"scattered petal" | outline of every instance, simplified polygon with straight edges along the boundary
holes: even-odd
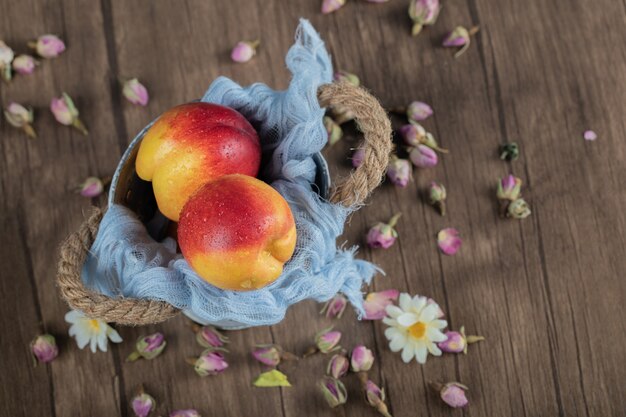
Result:
[[[378,320],[385,317],[385,311],[387,306],[391,305],[394,301],[398,299],[399,291],[394,289],[384,290],[384,291],[369,293],[365,298],[363,305],[365,312],[364,320]]]
[[[322,1],[321,12],[324,14],[328,14],[336,11],[345,5],[346,1],[347,0],[324,0]]]
[[[597,138],[597,134],[595,131],[591,130],[586,130],[583,134],[584,139],[587,141],[595,141]]]
[[[254,41],[241,41],[236,44],[231,53],[231,59],[235,62],[240,63],[244,63],[250,61],[255,54],[256,56],[256,50],[260,43],[259,39]]]
[[[149,101],[149,95],[147,90],[145,86],[138,81],[137,77],[132,79],[128,80],[124,83],[122,91],[123,94],[126,99],[133,104],[142,106],[146,106]]]
[[[253,383],[254,386],[259,387],[291,387],[291,386],[286,375],[279,371],[274,369],[263,373],[258,376]]]
[[[457,253],[461,246],[462,242],[457,229],[453,228],[445,228],[440,231],[437,236],[438,245],[440,249],[444,254],[449,255],[453,255]]]

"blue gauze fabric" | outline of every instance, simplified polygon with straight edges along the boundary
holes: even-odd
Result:
[[[195,273],[181,255],[176,253],[176,243],[169,238],[157,243],[149,236],[144,226],[130,210],[111,201],[82,271],[82,279],[88,287],[109,296],[119,296],[166,301],[199,321],[229,328],[239,328],[274,324],[282,320],[288,307],[302,300],[314,299],[322,303],[341,291],[361,316],[363,312],[362,285],[370,281],[377,268],[371,263],[354,258],[355,248],[346,250],[336,248],[336,240],[341,234],[350,209],[322,199],[310,188],[315,176],[315,165],[311,156],[322,149],[328,138],[322,122],[324,112],[317,100],[317,87],[332,80],[332,65],[324,44],[308,21],[302,19],[297,30],[295,43],[288,52],[286,63],[293,76],[287,91],[275,91],[260,82],[244,88],[223,76],[215,80],[201,101],[221,104],[238,110],[258,129],[267,163],[262,175],[288,202],[294,215],[298,235],[295,253],[285,267],[282,275],[272,284],[262,289],[246,292],[223,290],[208,284]]]

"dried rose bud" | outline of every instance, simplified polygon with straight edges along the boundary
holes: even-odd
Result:
[[[508,175],[508,176],[501,179],[498,184],[497,195],[498,200],[504,200],[513,201],[519,198],[521,194],[521,190],[522,180],[512,175]]]
[[[455,54],[455,58],[457,58],[465,52],[470,45],[470,37],[478,32],[478,27],[474,27],[469,30],[462,26],[457,26],[453,31],[447,34],[442,43],[442,47],[457,48],[461,47]]]
[[[424,120],[431,116],[432,116],[433,112],[432,108],[427,104],[423,102],[418,101],[414,101],[409,104],[406,114],[410,122],[419,122]]]
[[[378,223],[370,229],[366,237],[367,244],[372,248],[382,248],[386,249],[392,246],[398,236],[395,226],[401,215],[402,214],[398,213],[392,217],[388,223],[384,223],[380,222]]]
[[[156,402],[154,398],[140,389],[140,391],[131,401],[131,407],[134,413],[138,417],[147,417],[150,413],[156,406]]]
[[[78,191],[81,196],[89,198],[94,198],[99,196],[103,193],[104,189],[104,185],[103,181],[99,178],[95,177],[88,177],[79,187]]]
[[[259,39],[252,41],[241,41],[237,43],[231,52],[231,58],[234,62],[241,63],[245,63],[251,60],[254,55],[256,55],[256,51],[260,43]]]
[[[36,337],[31,343],[31,351],[36,360],[42,363],[48,363],[55,359],[58,355],[59,351],[54,336],[48,334],[44,334]]]
[[[338,70],[340,71],[335,72],[333,78],[336,81],[345,81],[357,87],[360,85],[360,80],[358,76],[356,75],[343,70]]]
[[[376,320],[383,319],[386,315],[385,310],[387,306],[392,304],[392,302],[398,299],[399,291],[394,289],[391,289],[382,291],[369,293],[365,298],[363,305],[365,311],[365,315],[363,318],[366,320]]]
[[[213,349],[207,349],[198,358],[189,360],[188,362],[194,365],[194,369],[198,375],[202,377],[219,374],[225,371],[229,366],[221,352],[214,351]]]
[[[587,141],[595,141],[597,138],[598,137],[596,132],[592,130],[585,130],[587,131],[583,132],[583,138]]]
[[[329,406],[333,408],[346,403],[347,399],[347,391],[344,385],[341,381],[337,379],[332,377],[327,376],[318,382],[318,386],[322,393]]]
[[[345,309],[347,305],[347,299],[342,294],[337,294],[331,299],[326,303],[320,312],[320,314],[325,314],[326,318],[341,318]]]
[[[49,34],[40,36],[36,41],[29,42],[28,46],[36,50],[37,54],[42,57],[47,59],[54,58],[60,55],[65,49],[65,45],[63,41],[55,35]]]
[[[427,301],[427,305],[433,305],[431,304],[437,305],[437,309],[438,307],[436,318],[441,318],[445,317],[445,314],[437,302],[431,298],[428,298]]]
[[[438,245],[440,249],[444,254],[449,255],[453,255],[457,253],[461,246],[462,242],[457,229],[453,228],[445,228],[440,231],[437,236]]]
[[[410,148],[409,157],[411,161],[416,167],[423,168],[428,168],[437,165],[438,161],[438,157],[434,150],[427,146],[421,144],[416,147]]]
[[[429,189],[429,194],[430,204],[434,206],[439,212],[443,216],[445,216],[446,210],[445,201],[447,196],[445,187],[441,184],[436,182],[431,182]]]
[[[343,130],[331,117],[325,116],[323,119],[324,127],[326,128],[328,140],[329,145],[331,146],[338,142],[343,136]]]
[[[30,55],[23,54],[18,56],[13,60],[12,65],[14,71],[21,75],[27,75],[32,73],[37,65],[38,65],[38,61]]]
[[[511,161],[518,159],[519,155],[519,147],[517,143],[511,142],[512,143],[507,143],[500,146],[499,150],[500,154],[500,157],[502,160]]]
[[[385,399],[385,395],[384,390],[380,388],[374,383],[370,380],[368,380],[365,385],[365,397],[368,404],[373,407],[382,415],[386,417],[392,417],[388,411],[386,404],[384,403]]]
[[[133,104],[143,106],[147,106],[149,99],[149,95],[147,90],[145,86],[139,82],[138,78],[134,78],[126,81],[123,85],[122,93],[127,100]]]
[[[406,187],[411,178],[411,165],[408,160],[395,157],[391,157],[386,174],[391,183],[397,186],[402,187]]]
[[[337,379],[338,379],[347,374],[350,364],[347,358],[344,354],[335,354],[330,360],[327,367],[327,374]]]
[[[197,411],[193,409],[187,409],[185,410],[177,410],[170,413],[169,417],[201,417],[201,416],[198,411]]]
[[[530,207],[524,199],[520,198],[508,204],[507,216],[517,219],[523,219],[529,216],[531,213]]]
[[[252,351],[252,356],[258,361],[268,366],[273,367],[277,366],[281,360],[281,353],[282,349],[276,345],[270,344],[268,345],[257,345],[256,349]]]
[[[412,35],[415,36],[419,34],[424,26],[429,26],[434,24],[438,17],[441,8],[439,0],[411,0],[409,8],[409,16],[413,22],[412,31]]]
[[[34,114],[32,108],[27,108],[17,103],[11,102],[4,111],[5,118],[9,124],[24,131],[29,137],[34,138],[37,136],[32,126],[34,119]]]
[[[399,129],[399,132],[402,137],[404,142],[408,145],[414,147],[422,144],[427,132],[420,124],[415,122],[404,125]]]
[[[128,362],[134,361],[140,358],[151,360],[160,355],[167,345],[163,333],[157,332],[147,336],[143,336],[138,339],[135,346],[135,351],[128,356],[126,360]]]
[[[229,343],[229,339],[220,332],[213,326],[202,326],[196,333],[196,340],[202,347],[209,348],[219,348],[223,347],[227,343]]]
[[[361,148],[355,150],[352,156],[352,164],[354,168],[358,168],[363,162],[365,157],[365,150]]]
[[[350,363],[352,372],[366,372],[370,370],[374,362],[374,358],[373,354],[371,350],[362,345],[359,345],[352,349]]]
[[[13,50],[0,39],[0,76],[7,82],[11,80],[12,76],[11,64],[14,59],[15,55]]]
[[[346,1],[347,0],[324,0],[322,1],[321,12],[324,14],[328,14],[336,11],[345,5]]]
[[[319,351],[323,353],[328,353],[332,351],[340,349],[339,343],[341,336],[341,332],[337,331],[332,331],[332,327],[330,327],[317,334],[315,338],[315,343]]]
[[[68,126],[73,126],[86,136],[88,133],[87,129],[79,118],[79,113],[70,96],[64,92],[63,92],[61,97],[51,99],[50,109],[57,121],[62,124]]]
[[[430,386],[437,392],[438,392],[442,400],[449,406],[453,408],[461,408],[467,406],[469,402],[466,397],[465,392],[469,388],[464,385],[457,382],[450,382],[445,384],[435,383],[431,383]]]
[[[482,336],[473,335],[467,336],[465,334],[464,326],[461,326],[460,331],[447,331],[444,333],[447,338],[445,341],[438,343],[438,347],[444,352],[453,353],[467,353],[467,346],[470,344],[485,340],[486,339]]]

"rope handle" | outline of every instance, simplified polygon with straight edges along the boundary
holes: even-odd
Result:
[[[80,225],[79,229],[68,237],[61,245],[57,276],[57,286],[62,297],[72,309],[80,310],[88,317],[125,325],[144,325],[158,323],[173,317],[179,313],[178,309],[166,302],[161,301],[120,297],[112,298],[86,288],[81,279],[81,271],[87,255],[95,239],[103,214],[101,209],[95,207],[93,213]],[[364,135],[364,144],[365,156],[363,164],[348,177],[338,183],[331,191],[331,201],[349,207],[359,206],[381,182],[393,147],[391,139],[391,124],[385,112],[376,99],[363,89],[343,81],[330,84],[322,85],[318,91],[318,99],[323,107],[339,105],[354,112],[356,121]]]

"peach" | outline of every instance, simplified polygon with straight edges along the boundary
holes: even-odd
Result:
[[[256,176],[259,169],[261,158],[261,150],[258,135],[249,122],[238,112],[230,108],[210,103],[195,102],[177,106],[163,113],[144,135],[140,145],[135,165],[138,176],[143,180],[151,181],[159,210],[168,218],[174,221],[178,221],[181,209],[190,196],[204,184],[221,176],[235,173]]]
[[[211,284],[223,289],[246,291],[261,288],[271,283],[281,275],[284,263],[290,259],[294,251],[296,242],[296,229],[294,219],[288,204],[282,196],[269,185],[255,178],[237,174],[222,177],[201,187],[184,206],[178,226],[178,242],[184,257],[198,275]]]

